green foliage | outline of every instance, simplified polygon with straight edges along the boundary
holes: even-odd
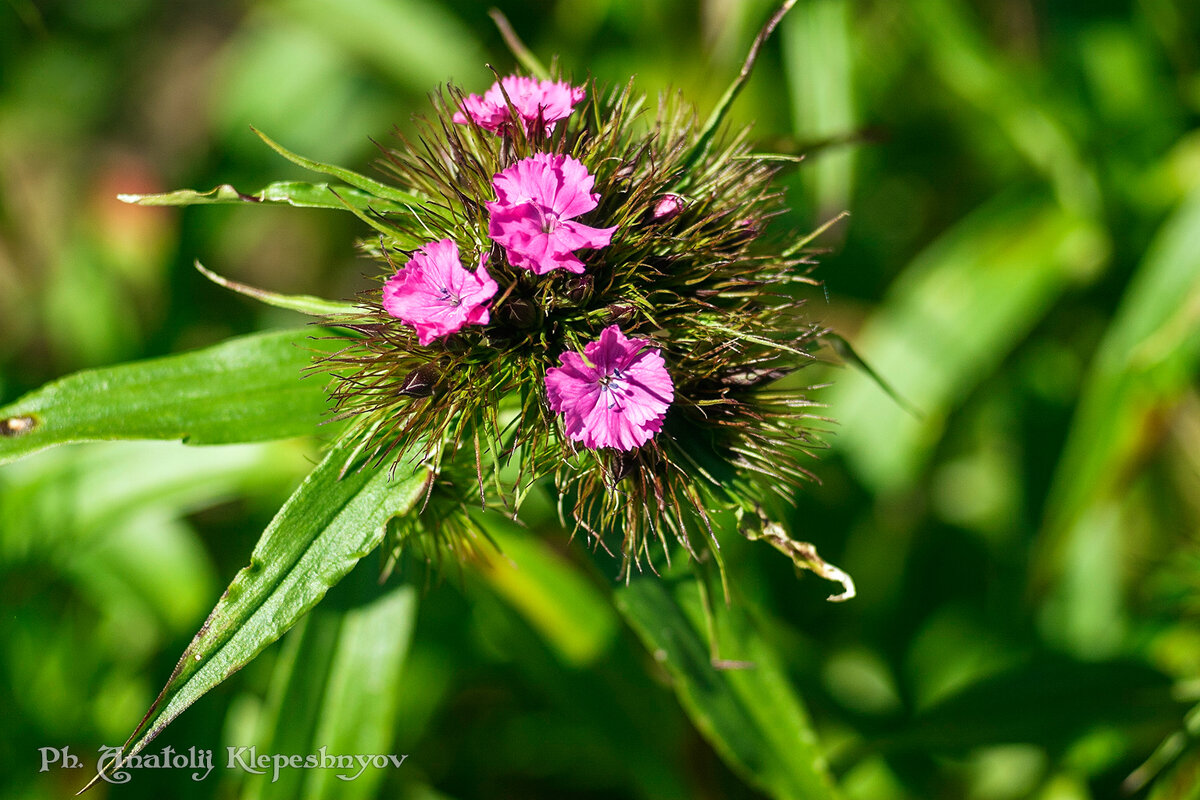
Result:
[[[1199,783],[1195,685],[1200,669],[1195,531],[1200,529],[1200,402],[1196,396],[1200,18],[1185,0],[1096,4],[810,1],[796,4],[729,105],[720,99],[774,3],[662,0],[499,5],[530,46],[507,47],[477,0],[300,0],[164,9],[150,2],[21,2],[0,15],[0,418],[0,618],[0,763],[11,766],[0,796],[36,800],[77,792],[84,770],[36,771],[36,747],[69,744],[91,768],[96,748],[129,732],[229,579],[248,592],[201,638],[139,736],[204,694],[158,741],[204,747],[333,748],[409,754],[403,767],[346,783],[312,772],[271,784],[221,769],[199,784],[177,770],[140,773],[110,796],[562,797],[842,796],[855,800],[1195,797]],[[493,509],[469,516],[481,560],[436,571],[402,555],[389,584],[373,586],[383,519],[420,501],[405,472],[347,475],[330,456],[304,484],[259,545],[286,553],[275,579],[236,573],[275,509],[316,460],[313,439],[258,445],[82,444],[29,455],[54,444],[102,439],[182,438],[193,444],[331,434],[321,378],[294,379],[326,345],[315,328],[264,333],[369,285],[348,241],[393,228],[421,196],[385,194],[378,147],[392,122],[411,137],[410,115],[442,81],[479,92],[516,62],[541,72],[536,53],[573,76],[654,93],[672,86],[731,128],[753,122],[753,149],[783,158],[794,208],[767,231],[786,243],[847,208],[852,215],[805,246],[825,248],[809,303],[917,413],[907,412],[869,376],[834,367],[805,377],[825,383],[830,450],[806,465],[823,480],[794,494],[786,522],[854,576],[859,596],[839,606],[774,552],[728,537],[718,554],[736,590],[732,608],[669,569],[614,587],[615,560],[569,539],[543,486],[527,491],[519,526]],[[223,285],[283,304],[267,309],[213,287],[191,268],[197,258],[229,276]],[[250,122],[315,160],[268,147],[246,129]],[[223,679],[300,619],[284,642]],[[312,614],[300,614],[349,570]],[[216,190],[162,194],[179,184]]]
[[[275,667],[255,738],[264,753],[315,753],[324,747],[329,754],[355,753],[370,754],[390,752],[398,707],[398,693],[418,606],[415,588],[405,585],[380,588],[371,563],[364,563],[343,580],[319,608],[301,620],[287,638]],[[336,773],[328,770],[286,770],[277,781],[273,773],[246,777],[240,795],[247,800],[302,797],[350,799],[373,797],[384,774],[377,770],[366,771],[355,781],[338,780],[337,774],[354,775],[358,767]]]
[[[703,609],[697,583],[687,580],[671,585],[662,578],[639,578],[617,592],[616,603],[655,660],[667,668],[681,702],[694,723],[726,761],[748,781],[775,798],[838,798],[806,713],[769,648],[755,630],[751,618],[731,607],[715,611],[715,628],[706,629],[705,618],[714,611]],[[712,647],[721,649],[718,656],[704,640],[715,635]]]
[[[325,593],[381,542],[388,519],[411,511],[426,490],[430,473],[417,464],[399,464],[395,472],[359,470],[344,475],[350,453],[335,446],[298,488],[263,534],[250,557],[250,563],[238,573],[179,660],[166,685],[124,747],[123,756],[137,754],[186,708],[252,659],[283,634],[319,602]]]
[[[178,439],[194,445],[252,442],[314,433],[327,404],[320,380],[298,380],[299,375],[328,344],[320,342],[321,329],[248,335],[190,353],[77,373],[29,394],[0,409],[0,464],[54,445],[73,442],[125,439]]]

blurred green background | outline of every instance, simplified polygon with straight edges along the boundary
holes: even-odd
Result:
[[[797,232],[850,210],[826,236],[811,312],[844,334],[921,414],[909,415],[869,380],[845,368],[809,372],[836,423],[815,470],[822,482],[799,488],[790,530],[855,577],[860,596],[844,605],[823,602],[831,587],[794,571],[775,551],[726,536],[724,553],[738,593],[719,644],[744,644],[815,735],[838,788],[789,790],[734,732],[706,730],[704,714],[677,699],[678,675],[651,656],[654,631],[628,622],[608,559],[569,542],[544,509],[530,514],[536,534],[502,529],[503,560],[358,603],[379,563],[371,557],[293,634],[190,709],[150,749],[257,744],[262,752],[347,751],[410,754],[403,767],[342,784],[306,775],[272,784],[219,768],[203,782],[176,771],[140,772],[128,786],[94,788],[93,797],[719,798],[756,796],[1082,800],[1089,797],[1200,797],[1200,550],[1200,127],[1200,6],[1190,0],[800,0],[768,47],[731,117],[768,146],[798,146],[812,156],[786,180]],[[195,348],[244,332],[301,324],[290,312],[264,308],[210,285],[190,267],[195,258],[231,277],[284,292],[349,297],[370,269],[351,246],[362,226],[330,211],[262,207],[133,208],[114,195],[231,183],[244,191],[303,174],[262,145],[248,125],[313,158],[369,171],[376,139],[427,108],[426,93],[448,79],[477,92],[514,64],[481,2],[416,0],[120,0],[7,0],[0,8],[0,403],[76,369]],[[0,469],[0,796],[14,798],[66,797],[87,782],[86,770],[38,772],[40,747],[69,745],[91,766],[98,746],[123,742],[273,513],[319,454],[320,441],[212,448],[133,444],[60,448]],[[565,72],[657,92],[679,88],[707,114],[774,5],[768,0],[506,0],[496,3],[540,56],[558,55]],[[773,763],[809,758],[810,730],[780,730],[766,702],[741,709],[781,745]]]

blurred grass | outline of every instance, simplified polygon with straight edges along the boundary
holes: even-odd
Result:
[[[1188,0],[1116,0],[1104,3],[801,0],[731,113],[766,143],[852,138],[853,144],[819,148],[786,180],[795,212],[777,223],[784,237],[849,208],[852,217],[826,236],[812,311],[838,329],[921,413],[909,416],[865,377],[834,367],[811,378],[836,384],[819,395],[838,424],[814,485],[799,489],[790,528],[854,574],[861,596],[839,607],[771,551],[729,538],[723,551],[773,679],[803,700],[842,792],[849,798],[1106,798],[1171,733],[1183,744],[1155,798],[1194,794],[1197,750],[1183,719],[1199,673],[1200,398],[1197,393],[1200,190],[1200,10]],[[362,228],[325,210],[249,208],[148,209],[120,205],[114,195],[313,178],[269,151],[248,129],[251,123],[297,152],[369,173],[376,139],[426,109],[424,94],[450,78],[477,92],[512,63],[479,0],[275,0],[255,4],[13,0],[0,8],[0,405],[71,370],[209,345],[230,335],[300,324],[290,312],[259,307],[210,285],[190,267],[196,258],[228,277],[277,291],[345,298],[363,281],[350,241]],[[411,757],[359,796],[540,797],[757,797],[679,702],[681,676],[656,664],[609,604],[613,562],[565,539],[549,504],[530,498],[527,531],[498,530],[505,554],[488,569],[429,583],[408,648],[402,623],[378,651],[314,649],[313,674],[291,671],[321,626],[344,632],[379,609],[346,603],[266,655],[183,716],[162,742],[206,747],[269,742],[268,727],[326,739],[277,701],[292,680],[337,672],[349,698],[381,698],[371,741]],[[250,448],[189,449],[127,444],[56,451],[0,469],[0,526],[4,595],[0,600],[0,761],[7,769],[3,797],[58,797],[82,784],[68,772],[36,774],[36,747],[69,744],[85,755],[125,734],[316,448],[290,443]],[[499,2],[532,49],[579,77],[685,91],[707,114],[772,4],[764,0]],[[232,775],[197,783],[164,771],[97,795],[233,797]],[[356,696],[355,668],[380,688]],[[765,676],[720,674],[732,684]]]

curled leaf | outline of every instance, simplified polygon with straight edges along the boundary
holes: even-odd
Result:
[[[810,571],[827,580],[840,583],[844,589],[841,593],[832,595],[827,598],[829,602],[843,602],[856,596],[856,590],[852,577],[844,571],[821,558],[813,544],[793,540],[779,523],[769,520],[759,509],[757,523],[743,527],[742,533],[751,541],[763,540],[790,558],[797,569]]]

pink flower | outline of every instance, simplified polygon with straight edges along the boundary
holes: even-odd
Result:
[[[420,345],[427,345],[435,339],[457,331],[467,324],[488,324],[489,312],[485,304],[497,292],[498,286],[488,273],[481,258],[479,268],[473,274],[462,266],[457,244],[449,238],[423,245],[416,251],[407,265],[385,283],[383,294],[383,307],[390,314],[415,327]]]
[[[510,110],[505,98],[505,92],[528,133],[540,119],[547,134],[553,130],[555,122],[569,117],[575,105],[584,99],[586,92],[582,87],[572,87],[567,82],[539,81],[533,78],[511,75],[492,85],[483,96],[472,94],[463,99],[460,111],[454,113],[453,122],[460,124],[468,124],[468,116],[483,128],[498,134],[510,120]]]
[[[627,339],[617,325],[611,325],[603,331],[599,340],[586,345],[583,355],[569,351],[559,355],[562,366],[548,369],[545,380],[550,408],[563,415],[566,433],[573,440],[593,449],[608,447],[630,451],[649,441],[661,428],[665,414],[673,398],[673,382],[659,349],[651,349],[649,340]]]
[[[490,212],[489,236],[505,248],[510,263],[540,275],[561,268],[576,273],[584,272],[584,264],[573,252],[585,248],[593,249],[609,245],[616,227],[594,228],[571,220],[596,208],[600,194],[590,193],[595,181],[581,162],[569,156],[538,153],[496,174],[493,181],[498,200],[486,204]]]

